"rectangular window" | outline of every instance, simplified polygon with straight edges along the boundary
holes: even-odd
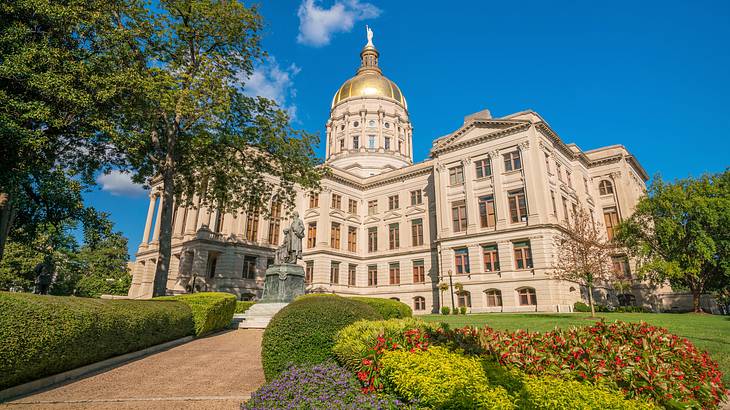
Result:
[[[413,260],[413,283],[425,283],[425,269],[423,260]]]
[[[307,240],[307,247],[311,249],[315,247],[316,246],[317,226],[316,222],[313,222],[308,224]]]
[[[452,204],[452,224],[453,232],[462,232],[466,231],[467,225],[466,206],[464,201],[460,201]]]
[[[536,291],[532,288],[523,288],[518,290],[519,302],[520,306],[536,306]]]
[[[319,194],[317,193],[310,193],[309,196],[309,208],[316,208],[318,207],[319,199]]]
[[[269,220],[268,235],[268,244],[278,244],[279,240],[280,229],[281,219],[281,209],[282,207],[280,203],[273,203],[272,206],[271,216]]]
[[[393,250],[394,249],[398,249],[399,247],[399,225],[398,223],[394,223],[389,225],[389,249]]]
[[[377,265],[369,265],[368,268],[368,286],[377,286],[378,282],[377,277]]]
[[[412,245],[413,246],[419,246],[423,245],[423,222],[421,218],[415,219],[411,221]]]
[[[368,148],[371,149],[375,149],[375,135],[369,135],[368,138]]]
[[[348,212],[352,214],[357,214],[357,201],[352,199],[349,199],[348,202]]]
[[[449,169],[449,174],[450,184],[451,186],[463,184],[464,182],[464,178],[463,167],[461,166],[457,166]]]
[[[615,256],[611,258],[612,262],[613,269],[617,277],[621,279],[631,279],[631,273],[629,264],[628,259],[624,256]]]
[[[491,162],[489,158],[479,160],[475,161],[476,179],[483,178],[489,176],[491,176],[492,172],[491,167]]]
[[[390,144],[391,140],[390,137],[384,137],[384,149],[386,150],[390,150]]]
[[[563,206],[564,220],[569,222],[568,200],[564,197],[562,197],[562,204]]]
[[[527,211],[525,194],[523,189],[519,190],[508,192],[508,201],[510,210],[511,222],[515,223],[527,221]]]
[[[336,209],[341,209],[342,196],[338,194],[333,193],[331,199],[331,208]]]
[[[368,252],[377,252],[378,243],[377,238],[377,227],[370,227],[372,228],[368,228]]]
[[[524,241],[522,242],[516,242],[513,244],[514,248],[515,264],[515,269],[532,269],[533,265],[531,253],[530,242],[528,241]]]
[[[376,200],[370,200],[372,201],[368,201],[368,215],[376,215],[378,212],[378,201]]]
[[[345,147],[345,141],[344,139],[340,139],[339,142],[340,151],[344,151]]]
[[[388,198],[389,210],[399,209],[399,195],[393,195]]]
[[[388,282],[392,285],[395,285],[400,284],[400,267],[399,263],[395,262],[397,263],[390,263],[389,266],[389,278],[390,282]]]
[[[305,284],[311,284],[313,280],[314,265],[314,261],[308,261],[306,262],[305,273]]]
[[[460,248],[455,250],[455,262],[456,274],[469,274],[470,272],[468,248]]]
[[[518,170],[522,168],[521,158],[519,150],[516,150],[509,153],[503,155],[505,171],[509,171]]]
[[[243,271],[243,279],[255,279],[256,273],[256,256],[244,256]]]
[[[353,136],[352,141],[353,150],[354,149],[359,149],[359,136]]]
[[[355,227],[348,227],[348,251],[352,252],[356,252],[357,250],[357,228]]]
[[[494,198],[490,195],[491,196],[486,196],[480,197],[478,203],[479,207],[480,225],[483,228],[492,227],[496,227],[496,219]]]
[[[570,171],[566,170],[566,177],[568,186],[571,188],[573,187],[572,182],[572,175]]]
[[[502,306],[502,302],[501,291],[497,290],[488,290],[490,291],[486,291],[487,301],[487,306],[490,307],[500,307]]]
[[[500,269],[499,263],[498,250],[497,245],[490,245],[486,246],[483,246],[483,256],[484,266],[485,272],[498,272]]]
[[[334,249],[340,249],[341,228],[339,223],[332,223],[331,226],[331,247]]]
[[[245,236],[247,240],[253,242],[257,241],[258,234],[259,216],[257,213],[249,213],[247,216],[246,228],[246,232]]]
[[[550,160],[549,154],[545,153],[544,155],[545,159],[545,164],[547,173],[550,174],[551,174]]]
[[[557,216],[557,210],[556,206],[555,193],[554,191],[550,191],[551,195],[552,208],[553,214]]]
[[[357,265],[352,264],[348,264],[348,285],[351,286],[356,286],[356,271]]]
[[[411,204],[412,205],[418,205],[422,204],[423,201],[422,196],[422,190],[418,189],[420,190],[415,190],[410,192]]]
[[[331,262],[330,279],[330,283],[333,284],[339,284],[339,270],[340,262],[333,262],[335,261]]]
[[[619,223],[619,219],[617,211],[615,207],[611,207],[613,208],[608,208],[604,209],[604,218],[608,239],[610,240],[614,239],[615,231]]]

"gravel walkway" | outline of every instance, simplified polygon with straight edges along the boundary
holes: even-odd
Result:
[[[232,330],[189,342],[185,344],[111,369],[107,371],[1,405],[3,409],[204,409],[238,409],[241,403],[249,398],[250,394],[265,382],[260,359],[260,349],[263,330]]]

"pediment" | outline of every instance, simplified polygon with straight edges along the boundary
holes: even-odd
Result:
[[[305,219],[313,217],[318,217],[320,214],[319,210],[316,208],[313,208],[305,210],[303,217]]]
[[[480,120],[469,122],[451,134],[436,142],[432,152],[436,152],[458,147],[459,146],[491,139],[503,134],[529,127],[529,122],[521,120]]]
[[[334,209],[330,211],[329,216],[333,217],[337,217],[342,219],[346,219],[347,215],[344,211],[338,209]]]
[[[385,221],[402,218],[401,217],[403,216],[401,214],[397,212],[390,211],[386,213],[383,219]]]
[[[378,218],[373,216],[369,216],[365,218],[364,223],[367,224],[379,222],[381,220]]]
[[[425,212],[425,208],[420,206],[409,206],[406,211],[406,216],[407,216],[424,213]]]
[[[360,223],[360,219],[358,216],[351,214],[345,219],[349,222],[358,223]]]

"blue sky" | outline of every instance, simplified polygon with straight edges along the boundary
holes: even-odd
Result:
[[[630,2],[544,1],[503,2],[481,1],[462,2],[330,0],[265,1],[259,8],[266,22],[262,42],[270,57],[260,65],[248,84],[249,92],[274,98],[294,115],[296,127],[323,135],[333,93],[359,66],[359,51],[365,43],[365,23],[372,27],[383,73],[398,84],[407,99],[414,130],[414,160],[425,159],[433,139],[457,129],[466,115],[488,107],[495,117],[531,108],[541,114],[566,142],[574,142],[584,149],[619,143],[630,149],[651,176],[658,172],[670,179],[721,171],[730,165],[730,99],[730,1],[634,1]],[[141,239],[148,203],[146,195],[121,175],[100,176],[100,188],[86,195],[88,203],[110,213],[117,227],[130,239],[130,252],[134,253]],[[317,151],[324,154],[323,144]]]

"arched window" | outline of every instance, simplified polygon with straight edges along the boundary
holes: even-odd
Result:
[[[502,299],[502,295],[500,290],[494,289],[487,289],[485,293],[487,300],[487,307],[499,307],[503,306]]]
[[[458,306],[461,307],[471,307],[471,295],[469,291],[462,291],[458,293]]]
[[[520,306],[533,306],[537,305],[536,297],[536,293],[534,288],[524,287],[524,288],[517,289],[518,297]]]
[[[419,311],[421,311],[425,310],[425,298],[423,297],[417,296],[419,297],[414,297],[414,310]]]
[[[599,184],[599,191],[600,195],[604,195],[613,194],[613,184],[608,180],[602,180]]]

